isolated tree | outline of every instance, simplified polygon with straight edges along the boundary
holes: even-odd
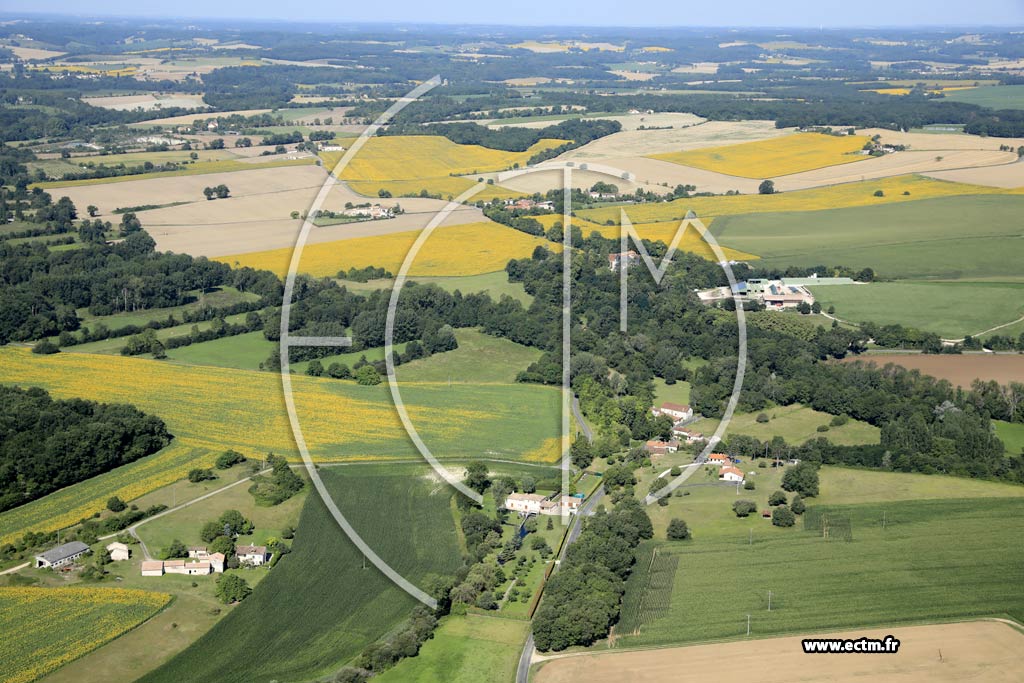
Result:
[[[106,504],[107,509],[113,512],[117,513],[123,511],[127,507],[125,503],[122,499],[117,496],[112,496],[114,497],[109,498]]]
[[[349,379],[353,376],[347,365],[333,361],[327,368],[327,374],[331,377],[337,379]]]
[[[233,465],[245,462],[246,458],[239,452],[229,449],[219,456],[215,462],[216,469],[230,469]]]
[[[307,366],[305,374],[309,376],[318,377],[322,376],[324,373],[324,368],[319,360],[313,359]]]
[[[467,487],[481,494],[491,485],[491,481],[488,475],[488,467],[486,463],[479,461],[473,461],[467,466],[464,481]]]
[[[803,498],[816,497],[819,492],[819,477],[817,467],[810,462],[804,461],[785,470],[782,481],[782,488],[787,491],[799,493]]]
[[[188,556],[188,550],[182,541],[175,539],[163,550],[161,555],[162,559],[182,558]]]
[[[738,500],[733,503],[732,508],[737,517],[746,517],[748,516],[757,510],[757,506],[753,501],[745,500]]]
[[[207,200],[211,200],[214,198],[215,190],[211,187],[204,187],[203,193]]]
[[[217,598],[224,604],[229,604],[239,602],[248,597],[252,591],[245,579],[238,575],[233,574],[223,574],[217,579],[216,594]]]
[[[774,526],[785,527],[791,527],[795,525],[795,515],[787,506],[783,505],[775,508],[772,514],[772,523]]]
[[[380,384],[382,382],[382,378],[375,368],[371,365],[367,364],[355,371],[354,377],[358,384],[367,386]]]
[[[96,217],[99,212],[98,208],[94,205],[88,205],[87,208],[87,212],[90,217]]]
[[[213,150],[224,149],[225,146],[223,138],[218,138],[213,140],[208,144],[208,148]]]
[[[805,512],[806,506],[803,501],[800,495],[796,494],[793,498],[789,506],[791,510],[794,514],[801,515]]]
[[[188,480],[193,483],[197,483],[208,480],[216,479],[216,477],[210,469],[198,468],[193,468],[188,473]]]
[[[667,530],[667,536],[668,540],[689,540],[691,537],[691,533],[686,522],[681,519],[675,518],[670,521]]]
[[[219,199],[227,198],[230,193],[228,186],[224,184],[220,184],[213,188],[216,195]]]
[[[776,192],[773,180],[766,179],[760,183],[758,190],[759,194],[766,195],[774,194]]]
[[[786,505],[787,501],[787,495],[782,491],[774,491],[770,496],[768,502],[769,506],[773,506]]]

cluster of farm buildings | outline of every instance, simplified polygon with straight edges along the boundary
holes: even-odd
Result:
[[[664,401],[659,407],[652,407],[651,411],[654,415],[670,417],[673,421],[673,438],[667,441],[653,440],[645,442],[645,450],[651,455],[665,455],[676,452],[683,443],[690,444],[704,443],[710,441],[703,434],[688,427],[694,415],[692,406]],[[712,453],[707,459],[708,464],[719,466],[719,480],[731,483],[743,483],[744,475],[742,471],[734,466],[732,459],[726,455],[718,453]]]
[[[525,515],[535,514],[542,515],[561,515],[563,511],[573,514],[578,511],[583,499],[578,496],[563,495],[555,497],[534,493],[514,493],[508,495],[504,503],[505,509]]]
[[[165,574],[204,575],[225,572],[226,556],[218,552],[210,553],[205,546],[195,546],[188,549],[189,560],[180,559],[160,560],[144,560],[141,564],[141,576],[161,576]],[[78,559],[89,554],[92,549],[82,541],[72,541],[53,548],[35,556],[35,567],[57,569],[70,566]],[[249,546],[236,546],[236,552],[240,566],[261,566],[270,560],[270,554],[266,546]],[[118,542],[112,542],[105,547],[112,561],[125,561],[131,558],[131,550],[128,545]]]

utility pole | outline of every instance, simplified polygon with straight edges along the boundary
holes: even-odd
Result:
[[[768,589],[768,609],[769,613],[771,611],[771,607],[772,591]]]
[[[752,547],[752,529],[753,528],[749,529],[749,540],[748,545],[751,545]]]
[[[883,531],[884,531],[886,527],[886,512],[887,511],[883,510],[883,525],[882,523]]]
[[[747,614],[747,628],[746,635],[749,636],[751,632],[751,624],[750,620],[751,616],[750,614]]]

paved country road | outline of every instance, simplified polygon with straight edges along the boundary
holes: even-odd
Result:
[[[604,489],[602,484],[594,492],[583,505],[572,521],[570,529],[552,574],[558,569],[558,565],[565,557],[568,547],[577,540],[582,528],[582,517],[592,515],[604,494]],[[520,657],[516,675],[516,683],[527,683],[530,666],[535,649],[534,644],[534,639],[532,632],[528,637]]]

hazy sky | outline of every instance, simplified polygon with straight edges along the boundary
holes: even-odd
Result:
[[[782,26],[805,27],[980,25],[1013,27],[1024,25],[1024,0],[978,0],[953,2],[930,0],[806,0],[799,2],[784,0],[711,0],[697,3],[678,0],[649,0],[637,4],[620,0],[518,0],[503,2],[456,0],[389,0],[383,3],[354,0],[307,0],[291,3],[274,0],[184,0],[139,2],[130,0],[2,0],[0,11],[165,17],[280,19],[295,21],[429,23],[601,26]]]

